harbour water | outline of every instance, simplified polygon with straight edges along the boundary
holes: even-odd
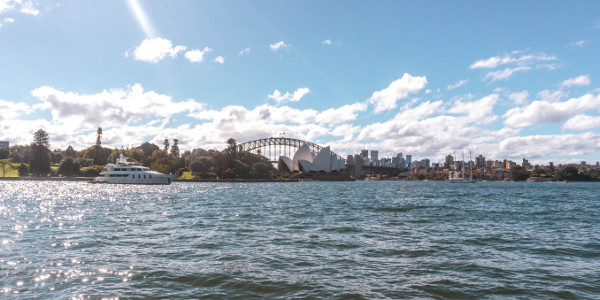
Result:
[[[375,298],[543,298],[600,298],[600,183],[537,183],[481,182],[474,184],[452,184],[444,182],[304,182],[282,183],[177,183],[167,186],[94,185],[77,182],[0,182],[0,299],[120,298],[124,299],[157,297],[175,299],[208,298]]]

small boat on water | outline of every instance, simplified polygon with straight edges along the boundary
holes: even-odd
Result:
[[[165,174],[155,171],[150,170],[150,168],[136,164],[132,162],[128,162],[122,153],[117,159],[115,164],[110,163],[105,166],[105,170],[102,171],[99,176],[92,180],[88,181],[90,183],[124,184],[164,185],[169,185],[176,178],[176,174]]]

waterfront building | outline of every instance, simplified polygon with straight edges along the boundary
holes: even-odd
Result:
[[[9,148],[9,142],[7,141],[0,141],[0,149],[3,148]]]
[[[523,157],[522,167],[526,168],[530,168],[532,167],[528,160],[524,158]]]
[[[453,155],[450,154],[445,157],[445,162],[444,167],[449,169],[454,163],[454,159]]]
[[[318,172],[322,172],[329,173],[338,171],[345,168],[345,160],[337,157],[335,153],[331,152],[329,146],[324,148],[315,156],[310,150],[308,144],[304,144],[297,150],[292,160],[286,156],[280,156],[278,162],[278,170],[290,173],[299,172],[303,173]]]
[[[486,162],[485,157],[484,158],[481,154],[477,157],[476,158],[476,164],[477,168],[482,168],[486,166]]]
[[[412,155],[406,155],[406,158],[404,166],[405,168],[409,168],[412,161]]]
[[[364,160],[365,158],[369,158],[368,157],[369,150],[365,149],[366,150],[361,150],[360,157]]]
[[[379,160],[378,155],[378,150],[371,150],[371,159],[376,165],[378,161]]]

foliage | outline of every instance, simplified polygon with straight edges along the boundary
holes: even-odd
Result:
[[[107,148],[100,146],[95,145],[90,147],[89,147],[79,152],[80,156],[81,157],[87,159],[91,159],[93,160],[93,164],[98,165],[104,165],[108,163],[109,156],[110,156],[113,150],[114,149]]]
[[[510,170],[510,176],[513,181],[524,181],[528,179],[529,177],[529,175],[528,170],[520,166],[516,166]]]
[[[10,151],[9,160],[13,163],[20,163],[24,162],[27,163],[30,161],[31,157],[30,145],[14,145],[10,147]]]
[[[69,157],[73,157],[73,158],[77,156],[77,152],[72,148],[73,147],[69,145],[66,150],[65,152],[65,156]]]
[[[589,181],[593,179],[588,175],[589,174],[581,173],[577,167],[571,165],[567,165],[557,170],[557,177],[559,180],[576,181]]]
[[[102,166],[96,166],[98,165],[94,166],[86,167],[82,169],[80,175],[84,177],[98,177],[103,168]]]
[[[151,156],[155,151],[161,149],[155,144],[147,142],[144,143],[135,149],[139,149],[142,153],[142,157],[140,160],[140,161],[147,157]]]
[[[103,131],[101,127],[98,127],[97,129],[97,133],[96,146],[100,147],[101,145],[101,143]]]
[[[61,162],[56,172],[57,174],[69,177],[78,175],[80,168],[79,163],[76,161],[71,157],[65,157]]]
[[[20,163],[20,164],[17,170],[18,170],[18,175],[21,176],[27,176],[28,174],[28,166],[26,164],[22,163]]]
[[[174,160],[170,157],[166,151],[162,150],[156,150],[152,155],[145,163],[148,163],[150,168],[159,172],[167,174],[174,173],[177,171]]]
[[[49,137],[47,132],[42,129],[39,129],[34,133],[33,142],[31,145],[31,154],[32,152],[29,169],[29,172],[37,176],[46,176],[50,171],[50,162],[51,160],[49,146]]]
[[[179,149],[178,145],[179,141],[178,139],[173,139],[173,145],[171,147],[171,155],[176,158],[180,156]]]

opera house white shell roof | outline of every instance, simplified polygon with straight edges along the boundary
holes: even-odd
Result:
[[[314,157],[308,145],[304,144],[296,152],[293,159],[285,156],[280,156],[278,163],[278,169],[292,173],[295,172],[301,172],[305,173],[312,172],[324,172],[328,173],[342,169],[345,167],[345,159],[338,159],[337,155],[330,151],[330,147],[325,147]]]

